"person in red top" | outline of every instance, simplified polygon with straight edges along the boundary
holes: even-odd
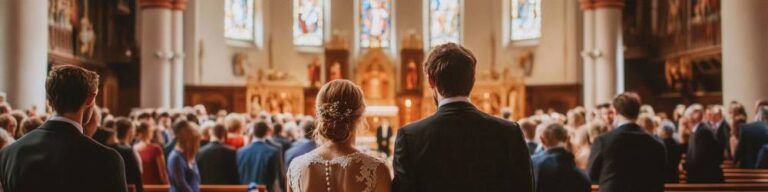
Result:
[[[139,155],[141,160],[142,174],[142,179],[144,184],[167,184],[166,168],[163,149],[160,145],[151,142],[155,132],[152,124],[147,122],[141,122],[136,131],[139,142],[132,147]]]
[[[225,119],[225,125],[228,133],[228,137],[225,141],[225,143],[231,146],[235,149],[239,149],[245,145],[245,141],[244,139],[243,132],[245,125],[244,119],[241,115],[235,114],[229,114]]]

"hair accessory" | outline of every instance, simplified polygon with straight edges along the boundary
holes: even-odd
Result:
[[[333,102],[321,104],[317,109],[316,112],[319,120],[329,123],[332,122],[346,122],[352,120],[352,116],[354,112],[352,108],[344,107],[348,104],[346,102],[336,101],[338,102]]]

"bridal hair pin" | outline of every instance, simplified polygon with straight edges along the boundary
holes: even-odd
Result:
[[[345,122],[351,119],[354,112],[352,108],[345,108],[347,102],[337,101],[335,102],[325,103],[320,105],[317,109],[316,113],[319,119],[326,122],[332,122],[330,121],[339,122]]]

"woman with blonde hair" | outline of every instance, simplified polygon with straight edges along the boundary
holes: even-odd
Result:
[[[574,155],[576,166],[582,170],[586,170],[589,159],[592,144],[595,138],[607,131],[607,126],[600,120],[596,119],[589,123],[583,125],[575,131],[571,133],[570,148]]]
[[[574,158],[575,163],[577,167],[583,170],[586,170],[591,149],[591,141],[589,137],[588,128],[590,126],[592,126],[592,123],[584,125],[578,129],[573,132],[570,138],[571,151],[573,152]]]
[[[586,124],[586,110],[582,107],[577,107],[567,112],[567,125],[564,127],[570,132],[572,132],[579,128],[583,125]]]
[[[167,168],[171,192],[194,192],[199,191],[200,177],[195,157],[199,149],[200,135],[195,123],[184,120],[178,121],[172,126],[177,142],[175,147],[168,157],[168,168]]]
[[[688,145],[688,141],[690,137],[692,134],[692,128],[693,127],[689,126],[689,121],[687,117],[682,117],[679,119],[678,128],[678,141],[680,142],[681,146],[681,151],[687,151]]]
[[[647,132],[647,133],[652,135],[656,133],[656,128],[657,130],[658,125],[654,118],[656,118],[650,113],[641,113],[638,117],[637,121],[636,122],[638,125],[640,127]]]
[[[347,80],[334,80],[323,86],[319,91],[316,101],[317,126],[314,135],[324,142],[314,150],[293,160],[290,165],[288,172],[289,184],[289,191],[390,191],[391,177],[388,169],[383,161],[363,153],[353,147],[356,139],[356,131],[364,122],[363,114],[366,107],[360,87]]]

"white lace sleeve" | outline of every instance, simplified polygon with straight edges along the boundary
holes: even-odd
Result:
[[[299,183],[300,183],[301,174],[305,168],[307,168],[309,164],[308,158],[306,158],[310,155],[303,155],[294,159],[289,166],[288,172],[289,182],[290,187],[292,192],[301,192]]]

